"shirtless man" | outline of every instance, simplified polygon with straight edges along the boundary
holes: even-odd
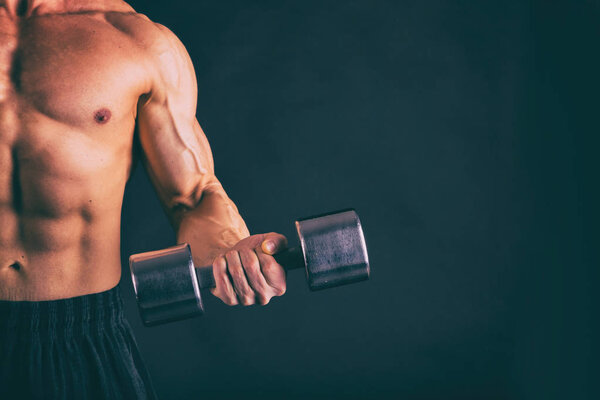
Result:
[[[195,117],[197,89],[193,66],[183,45],[168,29],[150,21],[121,0],[0,0],[0,398],[40,398],[154,398],[152,389],[127,323],[123,320],[117,286],[121,275],[120,250],[120,218],[124,188],[133,168],[135,141],[139,141],[142,160],[177,235],[177,242],[190,242],[196,265],[213,264],[216,284],[212,293],[230,305],[265,304],[285,291],[285,273],[271,255],[287,246],[284,236],[274,233],[249,236],[245,223],[215,176],[209,145]]]

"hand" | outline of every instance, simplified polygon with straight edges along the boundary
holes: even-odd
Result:
[[[284,295],[286,288],[285,272],[282,266],[278,264],[272,256],[287,247],[287,239],[283,235],[274,233],[253,235],[243,239],[228,251],[214,259],[213,266],[213,271],[216,287],[210,291],[228,305],[242,304],[246,306],[258,303],[265,306],[272,297]]]

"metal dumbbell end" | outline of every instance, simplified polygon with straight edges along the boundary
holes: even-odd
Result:
[[[289,248],[275,255],[275,260],[287,270],[305,268],[309,288],[314,291],[369,279],[370,270],[366,246],[360,220],[354,210],[343,210],[336,212],[300,219],[295,222],[301,247]],[[146,327],[203,314],[204,310],[200,290],[215,287],[212,266],[195,267],[189,245],[185,243],[165,249],[132,255],[129,260],[132,279],[141,316]]]

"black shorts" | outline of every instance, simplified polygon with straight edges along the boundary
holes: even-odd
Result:
[[[118,286],[106,292],[59,300],[35,302],[22,302],[0,301],[0,400],[20,399],[156,399],[146,368],[141,358],[129,324],[123,317],[121,297]]]

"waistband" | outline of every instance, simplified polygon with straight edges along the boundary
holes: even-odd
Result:
[[[46,301],[0,301],[0,327],[4,328],[35,331],[78,330],[77,328],[118,323],[123,320],[122,301],[119,285],[111,289],[103,292],[70,298]]]

